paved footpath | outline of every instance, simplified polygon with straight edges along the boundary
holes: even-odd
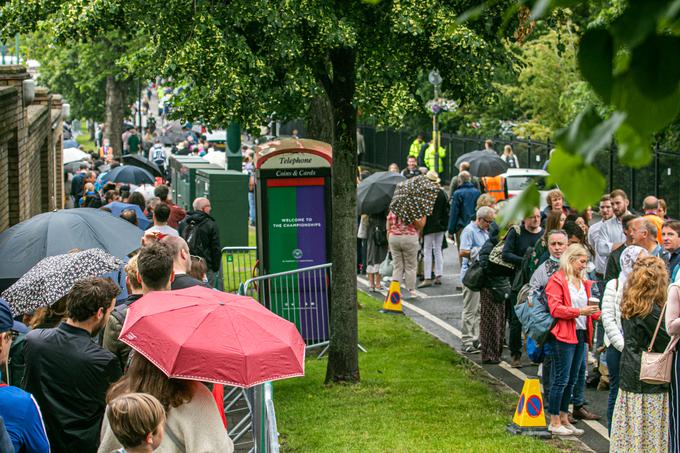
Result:
[[[405,314],[425,330],[457,351],[461,353],[460,328],[461,314],[463,305],[461,292],[456,288],[459,283],[459,267],[456,246],[449,242],[449,246],[444,252],[444,274],[441,286],[421,289],[417,290],[421,297],[403,303]],[[603,418],[599,421],[579,421],[576,426],[585,430],[581,440],[595,452],[608,452],[609,444],[606,423],[606,413],[608,392],[587,388],[586,397],[589,409]],[[506,347],[501,363],[497,365],[482,365],[480,354],[465,355],[471,360],[490,374],[503,382],[519,394],[526,376],[537,376],[538,367],[529,361],[525,353],[522,358],[523,366],[519,369],[510,368],[510,354]],[[365,276],[357,276],[358,284],[360,289],[381,300],[386,296],[386,292],[368,292],[368,282]],[[512,420],[509,416],[508,423]]]

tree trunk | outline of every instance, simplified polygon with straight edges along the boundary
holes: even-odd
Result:
[[[108,140],[114,151],[114,156],[120,157],[122,154],[122,138],[125,107],[128,91],[128,83],[125,81],[116,80],[115,76],[110,75],[107,78],[106,91],[105,136]]]
[[[91,119],[87,119],[87,126],[90,140],[94,142],[95,140],[95,132],[96,134],[95,126],[95,121]]]
[[[316,96],[312,99],[307,119],[307,137],[328,143],[332,143],[333,137],[333,130],[332,126],[333,122],[331,106],[327,95]]]
[[[356,110],[353,104],[355,89],[355,65],[356,55],[353,49],[342,48],[332,51],[330,55],[333,77],[332,81],[326,80],[323,84],[328,93],[332,112],[333,180],[332,186],[333,190],[332,205],[333,213],[331,255],[333,266],[333,278],[331,292],[331,310],[330,317],[331,335],[326,378],[325,382],[355,382],[360,380],[358,361],[357,291],[356,272],[356,236],[357,228],[356,205],[356,173],[357,163],[356,140]]]

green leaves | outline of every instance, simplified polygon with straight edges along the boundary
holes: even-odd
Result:
[[[497,221],[502,228],[503,228],[511,223],[518,222],[532,213],[533,209],[539,206],[540,202],[540,194],[535,183],[532,182],[529,186],[524,189],[519,195],[512,198],[506,203],[504,205],[500,211]]]
[[[621,125],[625,118],[625,114],[616,112],[607,119],[603,121],[593,108],[589,107],[578,115],[571,125],[558,132],[556,136],[558,147],[551,157],[548,169],[551,181],[560,187],[570,204],[577,209],[584,209],[598,200],[605,189],[606,181],[599,171],[593,164],[598,153],[610,143],[615,132]]]
[[[595,204],[600,198],[606,187],[606,180],[600,172],[592,165],[585,162],[583,156],[571,154],[566,150],[559,146],[551,156],[548,168],[550,175],[550,181],[556,184],[564,194],[570,205],[577,210],[581,210]]]
[[[635,64],[631,68],[631,72],[634,82],[642,94],[652,100],[659,100],[672,95],[677,91],[680,78],[680,38],[673,36],[664,36],[654,35],[649,37],[639,46],[634,49],[632,57]]]
[[[614,133],[623,122],[625,118],[625,114],[617,112],[613,114],[604,122],[591,106],[580,113],[570,126],[559,131],[556,136],[558,144],[562,149],[572,154],[579,155],[583,158],[584,163],[589,165],[593,163],[598,153],[610,143]]]
[[[613,67],[614,45],[612,37],[606,29],[600,28],[588,30],[581,40],[577,56],[580,71],[583,76],[591,85],[597,94],[607,103],[610,101],[613,76],[612,77]]]

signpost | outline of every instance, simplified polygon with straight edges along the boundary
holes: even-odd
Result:
[[[327,263],[329,259],[328,251],[331,229],[331,175],[332,155],[331,146],[319,141],[303,139],[285,139],[272,141],[257,147],[255,164],[257,181],[256,190],[258,256],[260,264],[260,275],[289,271]],[[299,283],[293,288],[272,288],[269,299],[274,300],[278,297],[287,297],[289,306],[279,314],[297,325],[305,340],[310,340],[312,320],[328,317],[328,306],[316,302],[325,299],[320,295],[327,291],[325,284],[315,288]],[[314,335],[319,335],[317,327]]]

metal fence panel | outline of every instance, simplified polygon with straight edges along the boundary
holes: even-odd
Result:
[[[326,345],[330,337],[329,309],[331,274],[331,264],[325,264],[248,279],[242,286],[240,293],[254,298],[271,311],[295,324],[304,340],[308,348]]]
[[[237,292],[241,283],[257,275],[257,266],[258,262],[257,255],[257,247],[226,247],[222,249],[222,269],[225,292]]]

